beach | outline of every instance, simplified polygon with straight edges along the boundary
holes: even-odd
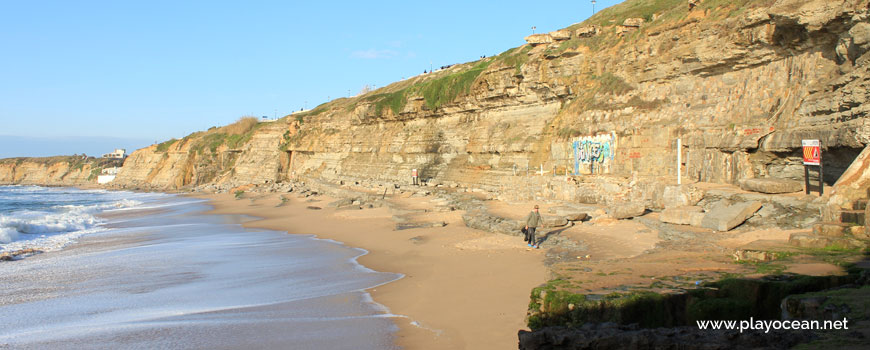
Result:
[[[1,193],[5,209],[0,217],[4,230],[17,232],[0,249],[35,248],[36,253],[21,255],[0,264],[0,334],[0,348],[29,349],[151,349],[160,348],[195,349],[284,348],[307,349],[394,349],[396,326],[389,311],[373,300],[367,291],[400,278],[399,274],[373,271],[356,262],[367,251],[306,235],[289,235],[280,231],[241,228],[241,224],[253,218],[243,215],[204,215],[211,208],[205,200],[157,193],[86,191],[69,188],[5,187]]]
[[[365,249],[368,253],[358,259],[359,264],[377,271],[402,274],[403,278],[368,290],[374,301],[388,308],[398,329],[395,338],[396,345],[406,349],[494,349],[517,348],[517,331],[527,329],[524,319],[531,289],[547,281],[549,276],[543,261],[544,250],[529,249],[519,237],[478,231],[465,227],[458,211],[438,212],[426,209],[431,206],[427,199],[402,196],[390,199],[390,208],[338,209],[327,206],[335,199],[320,195],[314,199],[288,194],[265,194],[247,193],[239,198],[231,194],[194,195],[206,199],[216,208],[210,214],[241,214],[259,218],[244,223],[243,227],[282,231],[338,241],[348,246]],[[447,223],[442,227],[428,227],[397,230],[397,224],[392,218],[395,207],[413,211],[415,219]]]

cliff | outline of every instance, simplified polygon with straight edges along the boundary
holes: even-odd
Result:
[[[870,130],[867,126],[870,34],[867,1],[849,0],[820,1],[778,0],[704,1],[691,7],[683,0],[630,1],[601,11],[588,20],[552,33],[528,39],[530,43],[487,58],[414,77],[359,96],[338,99],[271,123],[261,123],[233,140],[219,128],[139,150],[130,155],[114,186],[162,189],[192,188],[205,185],[223,187],[307,177],[332,181],[349,180],[409,183],[412,169],[418,169],[423,181],[479,188],[507,198],[545,198],[601,202],[636,200],[658,208],[663,185],[677,182],[677,152],[681,153],[680,171],[686,181],[737,183],[740,179],[763,177],[802,179],[801,139],[820,139],[824,149],[825,182],[833,186],[870,140]],[[578,174],[572,186],[530,176],[540,171],[544,174]]]
[[[103,168],[121,166],[121,160],[88,157],[84,156],[58,156],[56,157],[30,158],[18,158],[0,159],[0,184],[44,185],[51,186],[78,186],[90,184],[95,184]]]

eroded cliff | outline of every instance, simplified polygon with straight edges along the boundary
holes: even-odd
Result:
[[[867,97],[870,27],[867,1],[852,0],[816,1],[782,0],[701,1],[688,4],[685,0],[628,1],[600,12],[588,20],[559,31],[527,38],[530,43],[495,56],[417,76],[353,98],[342,98],[235,135],[216,129],[139,150],[130,156],[113,185],[121,187],[173,189],[207,185],[228,186],[284,180],[297,177],[410,183],[412,168],[428,183],[453,183],[490,191],[504,197],[565,199],[587,201],[640,200],[655,208],[664,184],[677,182],[677,152],[681,152],[683,181],[735,183],[744,178],[767,177],[802,179],[801,139],[820,139],[824,148],[825,182],[834,184],[870,140]],[[577,174],[569,186],[545,177],[554,174]]]
[[[97,178],[103,169],[121,165],[121,160],[89,157],[83,156],[58,156],[56,157],[30,158],[16,158],[0,159],[0,184],[42,185],[53,186],[79,186],[97,183]]]

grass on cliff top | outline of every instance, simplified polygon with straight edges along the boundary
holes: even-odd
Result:
[[[205,149],[209,149],[213,154],[220,146],[225,145],[230,149],[236,149],[250,141],[254,133],[265,123],[260,123],[255,117],[243,117],[234,123],[223,127],[211,129],[205,133],[199,132],[187,136],[183,139],[192,139],[193,143],[190,150],[197,153],[202,153]]]
[[[156,152],[164,152],[168,151],[169,148],[179,141],[178,139],[173,138],[169,140],[159,143],[156,148]]]
[[[562,52],[583,45],[588,47],[593,51],[597,51],[618,45],[620,42],[627,43],[633,43],[657,28],[669,26],[686,19],[689,13],[687,1],[683,0],[629,0],[602,10],[583,22],[572,25],[566,28],[573,31],[582,26],[595,25],[599,27],[600,34],[586,38],[575,38],[561,43],[559,47],[548,51]],[[703,0],[695,11],[702,11],[706,13],[706,20],[713,20],[736,16],[750,9],[770,6],[777,0]],[[615,26],[621,25],[627,18],[642,18],[644,22],[640,29],[620,35],[616,34]]]
[[[474,81],[491,63],[493,59],[484,59],[467,67],[463,67],[457,71],[432,73],[435,77],[424,77],[415,79],[409,84],[405,84],[392,91],[367,95],[361,100],[372,102],[377,115],[382,115],[387,108],[396,116],[402,111],[410,98],[414,96],[422,96],[428,108],[435,109],[452,102],[460,96],[468,94]],[[352,109],[356,104],[352,104],[347,108]]]
[[[604,9],[598,12],[582,23],[582,25],[596,25],[600,26],[619,25],[629,18],[642,18],[648,23],[652,21],[653,15],[663,13],[667,11],[680,10],[687,13],[687,0],[630,0]]]
[[[533,47],[530,45],[525,45],[518,48],[513,48],[506,51],[502,53],[495,57],[494,61],[500,63],[505,66],[511,67],[512,65],[515,69],[515,73],[519,74],[523,65],[529,60],[529,51],[531,51]]]
[[[603,9],[582,23],[573,25],[568,28],[573,29],[585,25],[596,25],[600,26],[621,25],[628,18],[643,18],[646,26],[652,22],[669,22],[687,17],[688,11],[688,5],[686,0],[629,0],[622,3]],[[730,17],[743,12],[748,9],[771,6],[777,0],[705,0],[700,2],[696,10],[706,11],[715,18]]]

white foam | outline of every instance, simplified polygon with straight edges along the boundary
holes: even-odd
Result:
[[[0,227],[0,244],[4,244],[9,243],[16,240],[18,238],[19,234],[17,230],[13,228]]]
[[[93,204],[61,204],[37,210],[22,209],[0,214],[0,251],[32,248],[47,251],[60,249],[85,234],[104,230],[98,226],[105,222],[94,215],[107,210],[131,208],[141,205],[142,201],[128,199],[133,193],[120,192],[112,193],[101,190],[84,191],[54,188],[24,187],[15,188],[3,187],[4,192],[17,192],[19,197],[23,195],[35,201],[44,199],[62,203],[66,201],[101,201]]]

